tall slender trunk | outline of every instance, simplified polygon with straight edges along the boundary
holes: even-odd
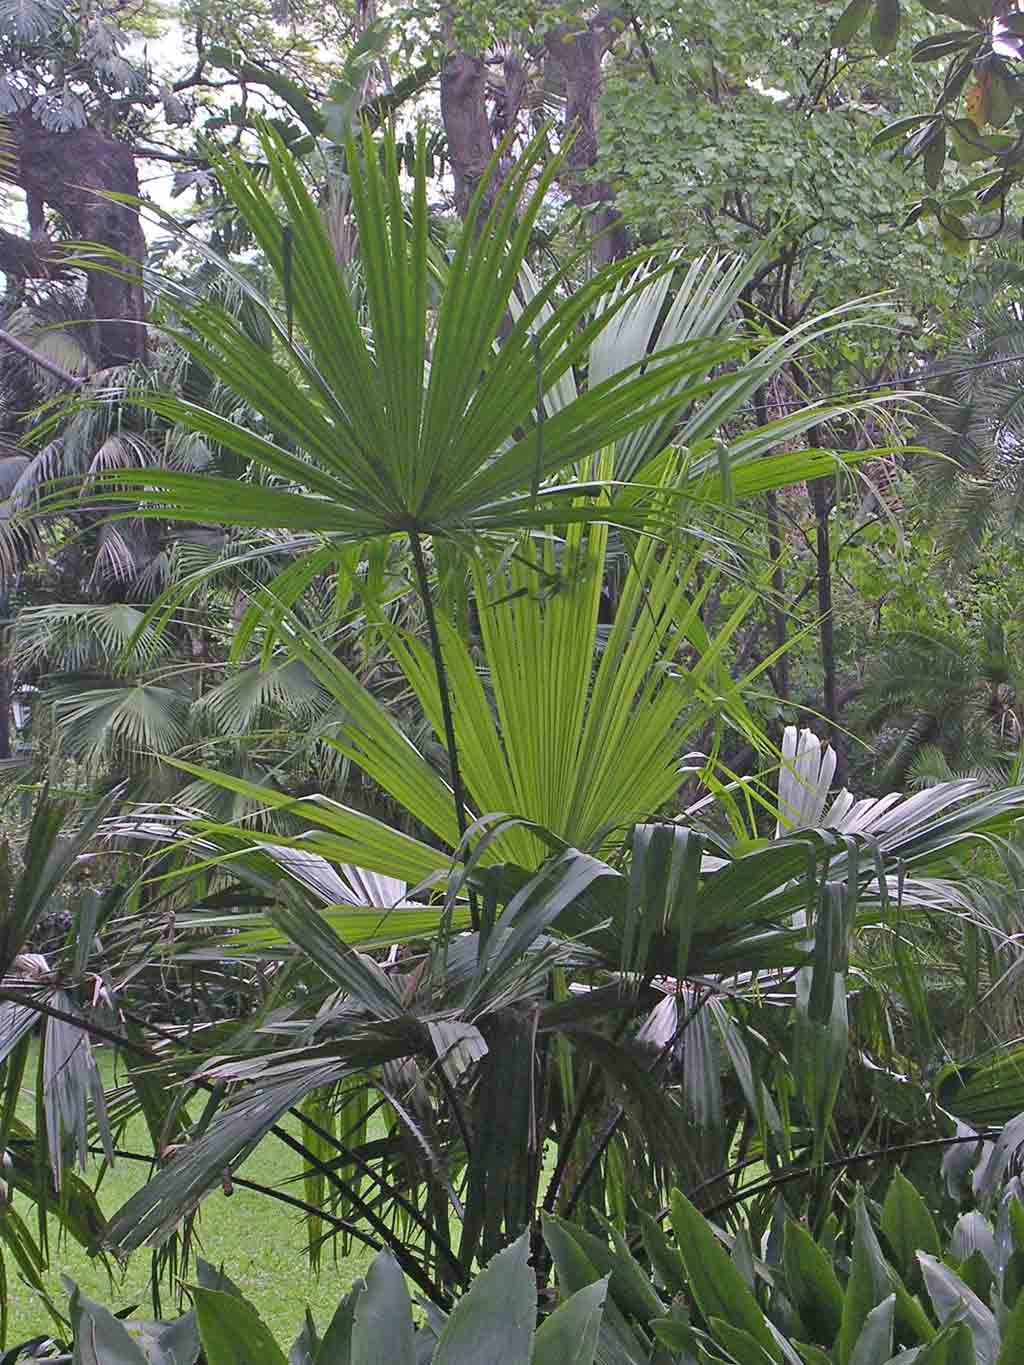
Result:
[[[777,493],[773,489],[765,495],[769,553],[773,562],[772,581],[773,600],[772,617],[774,651],[782,651],[776,661],[772,671],[776,692],[781,700],[789,701],[790,691],[788,659],[785,651],[788,643],[788,628],[784,604],[785,574],[781,560],[782,552],[782,541]]]
[[[9,629],[6,624],[0,624],[0,759],[8,759],[12,756],[11,697],[9,651]],[[0,598],[0,616],[5,622],[9,611],[8,600]]]
[[[835,652],[833,621],[833,601],[829,517],[832,505],[831,492],[834,482],[831,476],[809,481],[808,488],[816,522],[816,562],[820,652],[823,675],[823,712],[829,723],[830,730],[834,732],[838,720]]]

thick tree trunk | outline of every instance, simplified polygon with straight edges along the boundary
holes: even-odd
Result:
[[[440,83],[440,105],[454,181],[456,206],[460,217],[465,218],[474,194],[485,172],[494,150],[492,131],[487,106],[487,73],[483,58],[457,49],[449,54],[441,70]]]
[[[597,162],[597,112],[601,89],[601,65],[613,33],[610,15],[603,10],[589,22],[558,26],[546,35],[543,50],[565,88],[565,132],[572,137],[559,181],[574,203],[586,213],[594,238],[593,257],[600,266],[627,255],[629,250],[629,236],[614,203],[612,186],[591,174]],[[483,56],[453,48],[441,70],[440,102],[455,186],[456,207],[463,218],[500,139],[514,127],[526,98],[526,73],[518,59],[507,56],[498,90],[489,89],[488,66]],[[496,177],[482,209],[488,211],[501,177]]]
[[[97,348],[101,365],[118,364],[146,358],[145,314],[141,270],[147,248],[136,208],[107,199],[104,192],[138,195],[138,180],[132,148],[89,127],[59,133],[45,129],[25,113],[11,122],[18,159],[11,177],[38,207],[44,204],[59,212],[77,241],[97,244],[120,254],[122,260],[103,262],[114,269],[91,269],[87,275],[87,295],[96,320]],[[7,237],[0,245],[0,253],[14,273],[38,275],[49,260],[60,263],[61,249],[37,240],[15,249]]]
[[[628,234],[614,203],[614,194],[608,182],[593,177],[592,173],[597,161],[597,111],[601,88],[601,65],[608,46],[609,34],[606,17],[602,14],[584,26],[560,26],[548,34],[546,42],[549,57],[562,74],[566,91],[565,127],[573,139],[566,154],[566,169],[560,180],[576,205],[587,212],[595,238],[593,252],[595,262],[600,265],[625,257],[629,250]]]

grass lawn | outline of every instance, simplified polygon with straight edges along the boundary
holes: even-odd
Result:
[[[369,1253],[356,1249],[351,1259],[334,1264],[326,1247],[320,1279],[311,1276],[305,1259],[305,1233],[299,1215],[280,1203],[239,1188],[228,1198],[218,1189],[205,1199],[197,1225],[203,1257],[226,1270],[256,1307],[287,1353],[300,1328],[305,1304],[309,1305],[318,1324],[325,1327],[343,1291],[368,1263]],[[123,1278],[113,1262],[114,1279],[76,1243],[52,1244],[49,1283],[56,1304],[63,1309],[66,1303],[60,1274],[73,1278],[88,1295],[115,1309],[139,1303],[141,1316],[151,1316],[148,1288],[149,1252],[144,1250],[132,1256]],[[51,1318],[34,1293],[22,1283],[8,1257],[10,1326],[8,1345],[53,1329]],[[266,1138],[238,1172],[267,1186],[281,1184],[296,1172],[298,1158],[273,1138]],[[143,1183],[150,1168],[123,1160],[105,1174],[99,1194],[102,1209],[110,1215]],[[147,1151],[150,1144],[142,1117],[130,1124],[121,1144],[128,1150]],[[105,1087],[113,1084],[113,1062],[109,1053],[98,1054]],[[22,1096],[22,1118],[34,1122],[34,1097],[29,1091]],[[22,1216],[33,1216],[29,1202],[18,1196]],[[26,1073],[26,1084],[34,1084],[35,1070],[31,1064]],[[94,1180],[99,1172],[99,1162],[86,1176]],[[289,1190],[301,1198],[301,1185]]]

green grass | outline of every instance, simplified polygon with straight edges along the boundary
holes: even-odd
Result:
[[[350,1259],[333,1263],[329,1246],[325,1248],[320,1278],[311,1276],[305,1257],[306,1237],[299,1213],[256,1193],[236,1188],[230,1198],[217,1189],[204,1200],[196,1226],[204,1258],[223,1267],[256,1307],[286,1352],[298,1333],[307,1303],[319,1325],[326,1325],[342,1293],[367,1266],[370,1254],[356,1249]],[[52,1243],[48,1287],[60,1309],[67,1303],[60,1275],[70,1276],[87,1294],[116,1309],[139,1303],[141,1316],[151,1316],[148,1250],[132,1256],[123,1275],[113,1262],[114,1279],[76,1243]],[[17,1278],[16,1269],[8,1260],[10,1323],[8,1345],[54,1328],[50,1316],[36,1294]],[[283,1186],[298,1171],[298,1157],[269,1136],[240,1168],[239,1174],[269,1186],[279,1185],[301,1198],[302,1186]],[[145,1181],[149,1166],[122,1160],[105,1173],[98,1193],[104,1213],[111,1214]],[[140,1118],[130,1123],[120,1143],[126,1150],[149,1151],[145,1122]],[[34,1123],[34,1096],[29,1089],[22,1096],[20,1113],[26,1122]],[[105,1085],[113,1084],[113,1061],[109,1054],[100,1052],[99,1059]],[[22,1215],[35,1218],[28,1201],[18,1197]],[[100,1174],[99,1161],[85,1174],[93,1184]],[[26,1084],[34,1084],[35,1070],[31,1064],[26,1073]]]

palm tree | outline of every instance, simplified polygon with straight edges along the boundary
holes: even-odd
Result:
[[[760,742],[727,656],[751,594],[711,638],[700,613],[715,576],[741,564],[722,517],[742,520],[744,499],[834,467],[829,452],[766,453],[837,411],[821,404],[757,429],[742,417],[748,396],[806,344],[844,324],[846,313],[819,318],[764,348],[731,321],[746,271],[706,260],[684,273],[675,262],[611,266],[567,294],[568,270],[538,287],[523,271],[525,248],[552,170],[535,175],[536,144],[443,261],[428,241],[422,144],[407,213],[393,145],[348,147],[366,310],[355,301],[312,201],[280,142],[264,138],[272,193],[229,158],[218,169],[282,287],[284,318],[233,276],[267,320],[274,346],[256,346],[226,308],[203,300],[184,308],[177,343],[238,402],[240,417],[148,389],[110,395],[243,462],[242,479],[153,467],[95,474],[88,504],[146,518],[269,529],[292,562],[254,596],[269,623],[264,642],[300,664],[346,716],[335,746],[407,815],[404,829],[318,793],[296,798],[211,767],[179,767],[296,822],[292,836],[147,812],[136,832],[162,842],[194,832],[204,863],[240,867],[267,907],[220,926],[231,949],[283,963],[279,1007],[244,1061],[218,1039],[219,1064],[205,1061],[203,1084],[225,1085],[230,1102],[107,1230],[119,1250],[163,1235],[290,1108],[312,1138],[300,1147],[308,1166],[435,1298],[533,1215],[549,1130],[559,1130],[558,1169],[545,1198],[565,1209],[604,1201],[592,1176],[630,1158],[630,1195],[655,1198],[670,1170],[714,1177],[728,1131],[707,1144],[698,1110],[720,1038],[742,1074],[745,1041],[719,996],[761,988],[761,972],[802,968],[820,916],[830,925],[811,995],[816,1009],[842,967],[848,916],[883,914],[886,888],[844,849],[801,833],[765,849],[731,846],[694,827],[643,823],[675,804],[694,727],[733,728]],[[407,544],[428,642],[365,608],[422,712],[426,740],[416,745],[302,615],[303,594],[362,545]],[[287,865],[296,852],[406,882],[410,905],[329,907]],[[809,906],[811,926],[791,922],[809,896],[803,873],[827,851],[830,892]],[[395,1117],[382,1147],[362,1142],[370,1094]],[[998,833],[1015,809],[1011,798],[971,813],[980,829]],[[142,623],[165,619],[203,574],[189,575]],[[353,945],[409,943],[383,967]],[[607,594],[614,619],[601,620],[611,541],[619,571]],[[459,619],[437,609],[447,592],[472,608]],[[750,1111],[764,1124],[764,1084],[750,1084]],[[393,1235],[403,1218],[423,1233],[414,1247]],[[431,731],[447,754],[447,775],[429,748]],[[683,1048],[685,1084],[671,1086]]]
[[[884,789],[905,783],[909,773],[919,783],[946,779],[956,773],[971,773],[995,783],[1006,781],[1007,761],[1019,750],[1023,735],[1024,674],[1016,645],[1002,622],[988,618],[975,638],[935,628],[904,630],[885,639],[866,672],[863,701],[869,729],[882,737],[876,747],[880,763],[877,782]]]
[[[322,217],[282,142],[269,129],[262,138],[271,189],[229,156],[216,169],[280,285],[286,316],[280,317],[242,275],[202,247],[262,314],[275,345],[257,344],[226,308],[205,300],[184,308],[173,339],[240,404],[246,416],[233,419],[200,402],[146,390],[130,390],[122,399],[248,464],[242,479],[156,468],[97,475],[89,497],[99,507],[149,497],[151,517],[269,528],[291,535],[301,566],[274,587],[291,601],[353,545],[401,536],[408,543],[437,682],[457,824],[466,830],[466,806],[426,546],[431,541],[434,558],[553,524],[611,521],[623,528],[675,524],[695,511],[706,522],[709,499],[730,501],[834,467],[828,452],[762,457],[769,448],[835,413],[825,405],[809,408],[760,430],[741,432],[725,456],[713,436],[764,381],[802,348],[848,321],[848,309],[810,322],[761,349],[733,329],[732,312],[750,269],[704,262],[685,275],[674,305],[662,311],[675,260],[639,270],[635,260],[608,267],[577,286],[572,262],[540,286],[523,271],[526,251],[558,162],[538,168],[544,137],[537,137],[482,210],[484,186],[448,261],[441,261],[429,237],[425,142],[421,133],[410,206],[406,207],[394,140],[349,142],[347,152],[361,264],[359,297],[338,265]],[[668,444],[675,434],[687,443],[682,454]],[[603,452],[612,456],[599,470],[591,462]]]

